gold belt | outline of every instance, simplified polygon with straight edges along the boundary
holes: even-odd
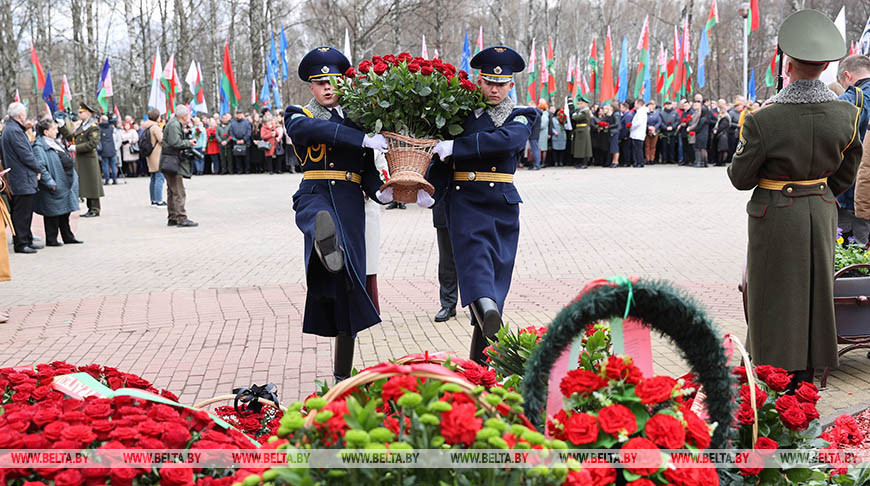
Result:
[[[820,189],[824,189],[824,185],[827,184],[827,178],[823,178],[811,180],[789,181],[781,181],[761,178],[758,185],[761,188],[771,190],[780,191],[788,185],[810,186],[821,185]]]
[[[303,180],[341,180],[361,184],[362,178],[360,174],[347,171],[331,170],[311,170],[303,172]]]
[[[514,174],[505,173],[483,172],[455,172],[453,179],[455,181],[473,181],[490,182],[513,183]]]
[[[581,123],[583,124],[577,124],[577,127],[586,127],[589,125],[585,123]]]

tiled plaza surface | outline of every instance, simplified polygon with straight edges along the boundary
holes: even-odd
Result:
[[[0,325],[0,367],[61,360],[79,364],[99,363],[132,372],[178,394],[186,404],[228,393],[233,387],[274,382],[283,401],[303,397],[314,390],[315,379],[331,379],[331,340],[300,333],[305,294],[302,237],[294,223],[290,200],[302,176],[287,175],[205,176],[186,181],[188,215],[202,225],[191,229],[166,227],[166,209],[148,206],[148,179],[135,178],[107,188],[101,218],[73,220],[76,234],[86,244],[40,250],[37,255],[12,255],[13,282],[0,283],[0,308],[11,307],[11,321]],[[517,174],[517,185],[525,201],[521,208],[521,236],[513,283],[505,308],[505,319],[514,326],[544,325],[590,280],[619,274],[671,280],[703,303],[720,331],[745,335],[741,297],[737,289],[745,260],[747,192],[733,190],[723,168],[698,169],[655,166],[642,169],[548,169]],[[437,275],[438,253],[430,211],[410,205],[407,210],[382,211],[380,298],[383,323],[360,334],[355,363],[357,368],[422,350],[467,353],[471,330],[466,310],[445,324],[431,320],[439,308]],[[842,357],[840,370],[833,371],[819,407],[824,416],[870,403],[870,361],[861,350]],[[688,369],[673,345],[657,337],[652,341],[655,372],[680,375]],[[41,219],[33,223],[41,234]]]

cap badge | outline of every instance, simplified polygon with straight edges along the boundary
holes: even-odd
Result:
[[[322,52],[327,52],[331,49],[328,47],[321,47],[317,49],[319,50],[317,51]]]
[[[501,74],[503,70],[502,69],[500,66],[496,66],[493,70],[494,74]]]
[[[506,49],[501,47],[498,47],[494,48],[494,50],[499,53],[502,53],[506,52]]]
[[[328,66],[324,66],[321,68],[321,72],[324,74],[329,73],[329,68]]]

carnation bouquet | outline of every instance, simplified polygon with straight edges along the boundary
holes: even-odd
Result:
[[[455,67],[438,59],[428,60],[405,53],[396,56],[389,54],[362,61],[357,69],[349,68],[344,77],[333,79],[341,106],[354,121],[368,133],[381,132],[387,140],[389,149],[386,155],[390,170],[390,179],[382,188],[394,186],[394,200],[401,202],[415,202],[417,189],[425,189],[431,196],[435,190],[424,178],[437,139],[451,138],[463,133],[462,123],[471,111],[485,106],[482,94],[476,85],[470,81],[465,71],[457,71]]]

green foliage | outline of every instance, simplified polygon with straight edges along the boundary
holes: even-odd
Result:
[[[856,244],[849,244],[845,246],[838,244],[835,247],[835,264],[834,271],[836,272],[851,265],[860,264],[870,264],[870,253],[866,250],[864,245]],[[859,269],[850,271],[845,275],[848,277],[857,277],[870,275],[870,269]]]

